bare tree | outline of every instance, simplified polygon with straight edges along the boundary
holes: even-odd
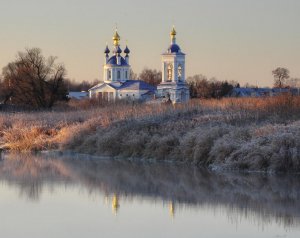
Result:
[[[82,81],[78,81],[74,79],[70,80],[71,79],[65,79],[65,83],[69,92],[76,92],[87,91],[94,86],[100,83],[100,82],[98,79],[94,79],[94,81],[85,81],[87,80]]]
[[[234,87],[234,86],[226,81],[220,81],[215,78],[212,78],[208,80],[206,76],[202,75],[195,75],[192,77],[187,78],[187,80],[190,90],[190,94],[192,98],[220,98],[225,96],[230,93],[230,92]]]
[[[12,92],[9,87],[9,82],[7,82],[0,78],[0,104],[7,104],[7,103],[11,97],[12,96]]]
[[[33,48],[31,49],[26,49],[25,52],[19,52],[15,61],[8,64],[3,70],[4,82],[7,88],[7,92],[10,96],[11,101],[13,104],[24,105],[36,108],[51,108],[56,101],[66,98],[66,88],[64,82],[66,71],[63,65],[55,63],[56,57],[50,57],[46,59],[42,54],[41,50],[37,48]]]
[[[290,78],[286,80],[286,85],[292,88],[300,88],[300,78]]]
[[[147,68],[143,69],[143,70],[139,76],[140,80],[144,81],[151,85],[156,86],[161,83],[162,79],[162,75],[160,71],[149,69]]]
[[[130,72],[130,76],[131,80],[137,80],[138,78],[137,74],[131,69]]]
[[[196,75],[187,78],[187,82],[189,86],[190,90],[191,97],[194,98],[211,98],[210,87],[208,80],[206,76],[199,74],[200,75]]]
[[[248,83],[245,83],[243,87],[246,88],[257,88],[257,85],[254,85],[247,82]]]
[[[285,84],[285,80],[286,80],[290,77],[289,74],[290,73],[288,69],[279,67],[277,68],[276,69],[272,71],[272,73],[274,77],[274,87],[283,88]]]

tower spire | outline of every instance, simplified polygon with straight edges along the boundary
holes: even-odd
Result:
[[[118,35],[118,30],[116,26],[114,37],[113,35],[113,40],[114,46],[119,46],[120,41],[121,39],[119,33]]]
[[[173,25],[170,35],[171,36],[171,40],[172,44],[175,44],[176,42],[176,37],[177,33],[175,29],[175,26]]]

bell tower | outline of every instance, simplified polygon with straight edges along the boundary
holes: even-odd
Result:
[[[162,81],[160,85],[158,85],[158,97],[164,98],[165,101],[171,101],[172,103],[176,103],[187,102],[190,98],[189,94],[189,90],[185,78],[185,54],[181,50],[179,46],[176,42],[176,37],[177,33],[174,26],[170,32],[171,41],[170,45],[167,51],[162,56]]]

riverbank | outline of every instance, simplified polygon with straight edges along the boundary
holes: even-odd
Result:
[[[50,112],[18,113],[0,113],[0,143],[3,148],[20,152],[59,149],[94,155],[124,158],[140,158],[146,160],[162,160],[175,161],[218,169],[230,169],[275,172],[300,172],[300,98],[285,95],[280,97],[257,99],[232,99],[192,101],[188,104],[174,107],[169,105],[143,105],[121,104],[64,111]]]

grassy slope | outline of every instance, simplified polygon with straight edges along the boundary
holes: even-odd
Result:
[[[4,113],[0,114],[0,142],[6,149],[21,151],[52,149],[71,150],[84,153],[117,157],[162,160],[172,160],[217,168],[277,171],[300,171],[300,98],[288,96],[260,99],[230,99],[199,101],[193,101],[187,105],[181,105],[176,107],[155,105],[114,105],[62,112],[51,112],[8,114]]]

